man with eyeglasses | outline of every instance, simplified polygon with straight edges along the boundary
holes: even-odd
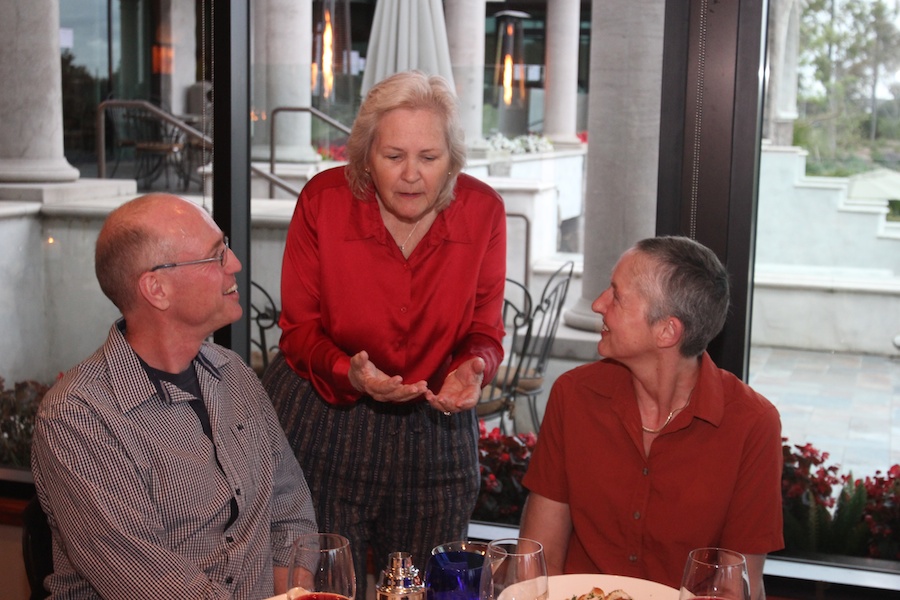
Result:
[[[169,194],[149,194],[124,204],[109,215],[97,239],[94,268],[102,290],[122,313],[101,349],[65,374],[45,396],[35,421],[32,467],[37,492],[53,533],[54,573],[44,582],[54,598],[265,598],[283,590],[291,542],[300,534],[318,531],[306,481],[256,374],[234,352],[207,341],[212,332],[239,319],[242,314],[235,275],[242,268],[221,230],[204,210],[193,203]]]

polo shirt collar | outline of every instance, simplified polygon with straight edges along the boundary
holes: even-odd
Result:
[[[722,380],[718,373],[719,369],[705,350],[700,359],[700,369],[697,381],[693,390],[689,407],[683,412],[706,421],[715,426],[720,424],[724,415],[724,396]],[[618,362],[610,359],[605,359],[620,366],[616,379],[612,386],[605,388],[612,391],[612,408],[625,424],[636,420],[640,424],[640,415],[638,410],[630,371]],[[599,395],[605,396],[598,388],[593,391]],[[677,429],[672,427],[669,432]]]
[[[694,417],[704,420],[715,426],[719,426],[724,415],[724,395],[722,379],[719,375],[719,369],[705,350],[701,358],[700,372],[692,394],[690,410]]]

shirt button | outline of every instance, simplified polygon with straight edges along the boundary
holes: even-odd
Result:
[[[636,555],[635,554],[631,554],[628,558],[629,561],[633,563],[637,562],[638,559]]]
[[[241,494],[241,490],[240,488],[236,488],[235,492],[237,496],[240,496]]]
[[[233,577],[229,576],[227,577],[226,577],[224,582],[228,585],[231,585],[233,582]]]
[[[400,308],[400,312],[403,314],[406,314],[408,310],[409,309],[405,306],[404,306]]]
[[[639,511],[635,511],[633,515],[634,519],[636,520],[640,519],[640,517],[641,515]]]
[[[649,474],[649,468],[647,468],[645,467],[642,472],[643,475],[645,476]]]
[[[233,543],[234,539],[232,536],[227,536],[226,538],[226,542],[231,543]]]

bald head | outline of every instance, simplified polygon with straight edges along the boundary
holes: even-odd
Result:
[[[110,213],[103,226],[97,240],[95,252],[95,272],[102,291],[119,309],[123,314],[132,308],[137,300],[137,283],[141,275],[155,265],[165,261],[184,240],[191,235],[192,227],[201,222],[213,223],[212,219],[202,208],[191,202],[170,194],[155,193],[141,196],[124,204]]]

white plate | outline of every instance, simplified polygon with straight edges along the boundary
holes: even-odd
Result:
[[[549,577],[549,600],[569,600],[574,596],[578,596],[590,592],[593,587],[599,587],[607,594],[614,590],[621,589],[630,595],[635,600],[679,600],[679,590],[654,582],[630,577],[598,574],[569,574]]]

